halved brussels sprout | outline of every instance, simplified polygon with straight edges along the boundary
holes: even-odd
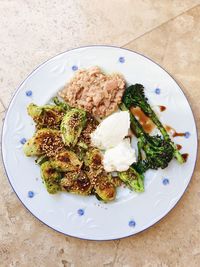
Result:
[[[106,202],[114,200],[116,195],[116,189],[115,185],[111,182],[111,176],[106,173],[103,173],[98,176],[97,177],[94,186],[95,192],[97,196],[97,198]]]
[[[92,191],[92,185],[90,179],[89,179],[84,171],[79,171],[81,172],[72,172],[66,173],[64,178],[61,181],[61,186],[62,190],[77,194],[86,195],[90,195]]]
[[[36,132],[31,139],[29,139],[25,144],[24,143],[23,150],[26,156],[35,156],[46,155],[50,157],[54,156],[62,150],[64,149],[64,144],[63,142],[59,131],[50,129],[41,129]]]
[[[63,141],[67,146],[74,146],[77,144],[78,140],[79,137],[86,123],[86,112],[82,110],[74,108],[67,112],[63,119],[61,123],[61,127],[60,127],[62,135]]]
[[[41,175],[44,182],[46,186],[48,192],[52,194],[53,194],[60,190],[60,181],[62,177],[60,173],[59,172],[55,170],[50,161],[45,161],[41,166]]]
[[[56,170],[64,172],[73,171],[75,171],[79,170],[82,164],[82,163],[78,158],[74,152],[67,150],[64,151],[56,155],[55,160],[52,161],[52,165]]]
[[[38,106],[32,103],[27,107],[28,114],[33,118],[33,119],[36,124],[37,129],[46,128],[59,129],[60,124],[66,112],[63,108],[59,106],[51,105]]]
[[[118,172],[118,175],[120,179],[132,189],[136,192],[143,192],[144,190],[144,177],[143,175],[138,173],[134,168],[130,167],[127,171],[122,172]]]

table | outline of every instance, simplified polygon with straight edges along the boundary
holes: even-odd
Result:
[[[200,0],[148,0],[144,1],[130,0],[66,0],[32,0],[16,0],[4,1],[0,0],[0,127],[11,97],[18,86],[34,68],[49,58],[67,49],[90,44],[108,44],[127,48],[142,53],[156,61],[172,74],[182,87],[192,106],[198,127],[200,129],[200,12]],[[200,181],[199,177],[200,165],[197,161],[196,169],[188,189],[178,205],[160,222],[146,231],[135,236],[120,240],[104,242],[85,241],[65,236],[54,231],[45,226],[32,216],[22,205],[10,187],[1,162],[0,172],[0,267],[25,267],[30,266],[43,267],[83,267],[87,266],[124,267],[151,267],[200,266]]]

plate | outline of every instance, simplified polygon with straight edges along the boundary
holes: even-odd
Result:
[[[94,240],[110,240],[129,236],[142,231],[153,225],[166,215],[175,205],[184,193],[190,181],[195,165],[197,150],[197,133],[194,118],[189,104],[182,90],[173,78],[162,68],[151,60],[144,56],[128,50],[115,47],[101,46],[89,46],[67,51],[47,61],[34,70],[20,86],[13,98],[8,109],[3,128],[2,139],[2,149],[3,159],[8,178],[13,189],[26,208],[36,217],[46,225],[64,234],[80,238]],[[145,176],[145,192],[140,194],[135,193],[126,188],[119,188],[115,202],[105,204],[100,202],[93,196],[89,197],[79,196],[67,193],[60,193],[56,195],[48,194],[40,177],[40,171],[33,158],[28,158],[24,156],[22,149],[24,142],[31,137],[34,131],[34,125],[26,110],[27,105],[32,102],[42,105],[48,102],[69,80],[77,69],[86,68],[96,65],[100,66],[106,73],[118,72],[122,73],[129,84],[140,83],[144,85],[151,104],[155,107],[162,105],[167,107],[166,111],[159,114],[162,121],[176,129],[176,131],[185,133],[183,137],[176,137],[174,141],[182,146],[181,152],[190,154],[185,164],[179,165],[174,159],[166,170],[148,171]]]

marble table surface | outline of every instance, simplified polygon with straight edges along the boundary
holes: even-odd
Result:
[[[140,52],[153,59],[173,75],[182,87],[191,104],[196,119],[198,130],[200,127],[200,0],[100,0],[32,0],[0,0],[0,126],[1,126],[10,100],[16,88],[35,67],[54,55],[71,48],[92,44],[106,44],[124,47]],[[83,267],[87,266],[124,267],[200,267],[200,166],[198,157],[196,169],[188,189],[178,205],[159,223],[142,233],[125,239],[106,242],[85,241],[65,236],[54,231],[45,226],[32,216],[22,205],[11,188],[6,177],[2,164],[0,162],[0,267],[25,267],[30,266],[43,267]]]

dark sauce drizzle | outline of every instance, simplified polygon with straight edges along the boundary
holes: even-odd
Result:
[[[182,154],[183,159],[184,157],[185,163],[187,161],[189,154],[187,153],[183,153],[185,154]]]
[[[165,111],[166,110],[166,106],[160,105],[159,108],[161,112]]]
[[[176,130],[170,126],[166,125],[165,128],[167,132],[171,132],[173,137],[181,136],[185,136],[185,133],[181,132],[176,132]]]
[[[182,145],[178,144],[176,144],[178,150],[181,150],[182,149]]]
[[[136,117],[142,126],[144,130],[148,133],[151,133],[152,131],[155,127],[154,123],[153,123],[149,117],[145,115],[143,111],[138,107],[132,107],[131,109],[131,113]]]

